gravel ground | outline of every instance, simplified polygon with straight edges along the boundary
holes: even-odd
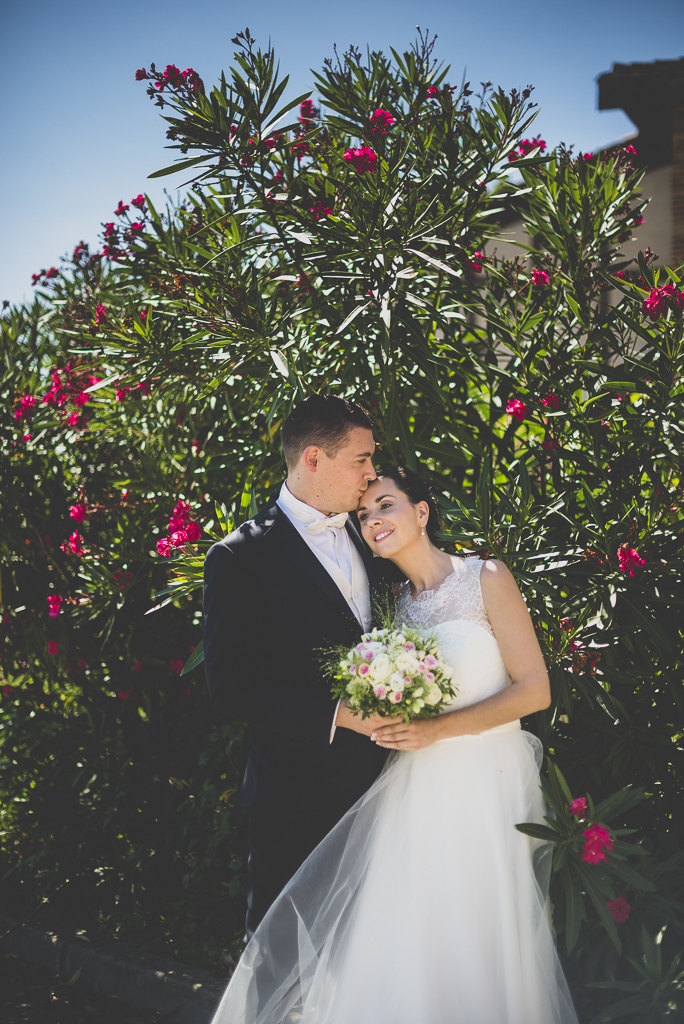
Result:
[[[164,1024],[173,1022],[174,1012],[161,1015],[153,1010],[131,1009],[116,999],[100,997],[88,991],[75,979],[72,984],[62,984],[49,972],[29,965],[14,957],[0,951],[0,1021],[4,1024]]]

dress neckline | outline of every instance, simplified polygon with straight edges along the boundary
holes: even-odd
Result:
[[[454,576],[459,575],[464,571],[462,567],[456,568],[452,562],[452,569],[437,587],[421,591],[415,598],[411,595],[410,586],[410,579],[405,583],[408,600],[413,604],[417,604],[424,597],[428,595],[435,595],[441,591],[445,586]],[[459,556],[449,556],[453,559]],[[462,560],[465,565],[465,558]]]

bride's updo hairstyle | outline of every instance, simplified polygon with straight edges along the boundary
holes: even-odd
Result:
[[[433,489],[413,471],[403,465],[392,465],[377,472],[377,479],[391,480],[401,492],[405,494],[411,504],[415,506],[423,501],[427,503],[429,511],[426,532],[431,542],[437,544],[437,531],[442,529],[443,525],[438,503]]]

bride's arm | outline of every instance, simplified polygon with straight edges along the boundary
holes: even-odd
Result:
[[[467,707],[432,718],[417,721],[408,726],[403,722],[378,728],[373,736],[380,746],[396,749],[418,749],[445,738],[478,733],[515,720],[548,707],[551,702],[548,674],[528,610],[512,575],[504,564],[495,559],[483,562],[480,579],[484,605],[512,683],[503,690]]]

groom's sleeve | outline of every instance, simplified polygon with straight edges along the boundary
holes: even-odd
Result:
[[[334,699],[323,688],[298,686],[290,680],[290,666],[278,665],[278,651],[274,652],[264,624],[255,585],[255,577],[242,544],[235,548],[219,543],[210,549],[205,559],[203,608],[205,672],[211,701],[216,710],[230,717],[271,731],[329,744],[336,707]]]

